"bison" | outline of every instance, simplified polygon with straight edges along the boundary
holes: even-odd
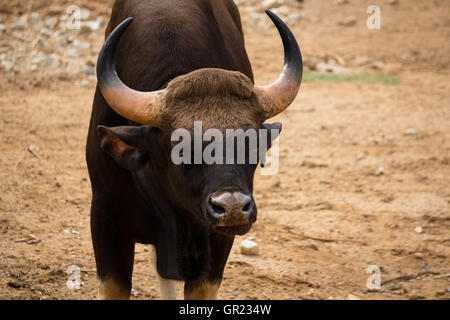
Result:
[[[184,281],[184,298],[189,299],[216,299],[226,262],[236,235],[242,235],[249,231],[257,216],[257,210],[253,195],[253,179],[257,164],[197,164],[174,164],[171,160],[171,150],[175,147],[170,134],[178,128],[193,130],[194,121],[201,121],[203,129],[282,129],[280,124],[264,123],[287,108],[297,95],[302,77],[302,58],[297,42],[288,27],[271,11],[266,12],[279,31],[285,51],[284,67],[277,81],[265,86],[254,86],[253,72],[244,46],[244,38],[238,9],[232,0],[116,0],[106,32],[107,38],[99,55],[97,70],[98,82],[94,98],[86,149],[86,157],[92,189],[91,218],[91,230],[99,283],[98,298],[103,299],[128,299],[131,291],[135,243],[150,244],[164,299],[175,298],[174,281]],[[268,145],[275,137],[270,135]]]

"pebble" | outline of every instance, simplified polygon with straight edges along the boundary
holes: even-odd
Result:
[[[26,29],[24,28],[28,27],[28,15],[26,14],[24,14],[11,25],[13,29]]]
[[[415,228],[414,231],[415,232],[419,234],[422,234],[423,232],[423,228],[420,226],[419,226]]]
[[[87,75],[94,76],[96,75],[96,69],[92,67],[86,66],[83,69],[83,73]]]
[[[26,286],[21,282],[15,281],[10,281],[6,284],[9,286],[13,288],[18,289]]]
[[[14,63],[12,61],[4,60],[3,59],[0,63],[0,67],[5,71],[8,72],[13,69]]]
[[[57,26],[58,20],[56,17],[49,17],[51,18],[47,18],[45,21],[46,26],[50,28],[50,29],[54,29]]]
[[[92,88],[93,86],[93,84],[87,79],[85,79],[81,81],[80,84],[83,87],[88,88]]]
[[[68,55],[72,58],[78,58],[79,56],[78,52],[75,49],[71,48],[70,50],[69,48]]]
[[[354,16],[349,16],[351,17],[348,17],[344,19],[343,20],[338,22],[339,25],[348,27],[353,26],[355,25],[357,20],[356,19]]]
[[[354,64],[357,66],[361,66],[369,64],[371,61],[372,60],[368,57],[362,56],[363,57],[358,57],[354,59]]]
[[[63,11],[61,7],[55,6],[50,6],[48,9],[48,14],[51,15],[61,15]]]
[[[371,68],[375,70],[382,70],[384,65],[383,64],[381,61],[373,61],[371,64]]]
[[[283,5],[286,2],[283,0],[264,0],[262,3],[262,7],[266,8],[264,9],[269,9],[276,8]]]
[[[380,167],[376,170],[375,175],[378,176],[384,175],[385,171],[384,167]]]
[[[259,253],[259,247],[257,243],[251,240],[246,239],[242,241],[240,245],[241,253],[245,255],[258,255]]]
[[[91,11],[89,9],[83,8],[80,11],[80,18],[81,20],[85,20],[89,19],[90,15],[91,15]]]
[[[72,45],[76,48],[83,49],[85,50],[90,48],[92,46],[87,42],[85,42],[76,40],[74,41],[73,41]]]
[[[414,257],[417,259],[423,259],[423,254],[419,252],[415,252],[417,253],[414,253]]]
[[[346,68],[338,65],[336,64],[321,62],[320,62],[316,64],[315,68],[318,72],[323,73],[329,73],[340,74],[345,72],[346,70]]]
[[[361,300],[361,298],[355,295],[351,294],[349,294],[346,298],[346,300]]]
[[[404,135],[407,136],[412,136],[417,134],[417,132],[414,128],[410,128],[404,132]]]
[[[102,20],[100,16],[97,20],[91,20],[83,22],[83,26],[87,27],[93,32],[99,30]]]
[[[36,29],[39,29],[40,25],[39,18],[39,13],[35,12],[33,12],[33,14],[32,12],[30,16],[31,18],[31,22],[32,26]]]

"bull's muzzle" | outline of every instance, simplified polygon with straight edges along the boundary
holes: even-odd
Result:
[[[207,207],[207,212],[212,223],[216,227],[232,227],[250,225],[256,220],[256,207],[252,195],[237,191],[230,191],[223,191],[216,192],[210,196]]]

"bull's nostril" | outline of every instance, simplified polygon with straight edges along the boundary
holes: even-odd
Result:
[[[220,214],[220,215],[225,213],[226,212],[224,208],[213,204],[211,202],[211,206],[214,212],[214,213],[219,214]]]
[[[251,202],[248,203],[244,206],[243,211],[246,212],[250,210],[251,206]]]

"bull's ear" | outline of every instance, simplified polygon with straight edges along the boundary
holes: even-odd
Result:
[[[149,161],[149,154],[139,147],[144,143],[148,130],[147,126],[136,127],[132,126],[116,127],[112,127],[98,126],[97,129],[100,140],[100,148],[109,155],[122,167],[130,171],[136,171],[142,168]]]
[[[272,142],[278,137],[281,132],[282,128],[282,124],[278,122],[271,124],[265,123],[263,124],[265,128],[268,132],[267,137],[268,138],[267,145],[267,149],[270,149],[272,145]]]

